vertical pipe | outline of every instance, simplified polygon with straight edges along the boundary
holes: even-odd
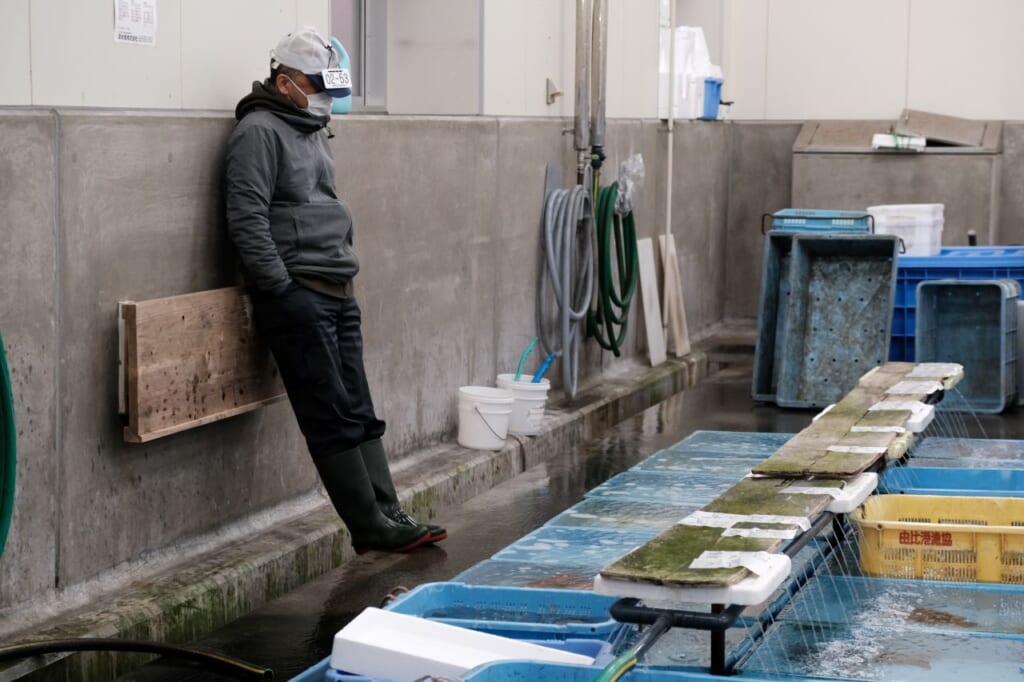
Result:
[[[577,152],[577,172],[578,184],[582,184],[590,144],[589,129],[590,82],[591,74],[593,15],[593,0],[576,0],[576,38],[575,65],[576,77],[574,135],[574,145]]]
[[[669,0],[669,68],[668,79],[667,156],[667,163],[666,176],[667,180],[665,218],[665,237],[666,247],[663,253],[663,269],[665,273],[669,272],[667,265],[668,242],[672,239],[672,219],[674,151],[674,123],[676,84],[675,34],[676,20],[676,0]],[[669,292],[669,277],[665,276],[664,280],[663,294],[664,305],[662,322],[663,328],[667,333],[669,314],[668,296]]]
[[[593,161],[595,170],[599,170],[604,159],[607,64],[608,29],[608,0],[594,0],[592,35],[593,49],[591,67],[591,98],[590,141],[595,157]]]

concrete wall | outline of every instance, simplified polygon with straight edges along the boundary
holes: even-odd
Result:
[[[792,206],[793,156],[792,147],[802,127],[797,123],[765,123],[735,124],[731,126],[731,168],[729,190],[725,267],[727,282],[726,286],[725,317],[729,319],[755,319],[758,313],[763,244],[760,228],[762,215]]]
[[[946,245],[968,245],[968,230],[975,230],[980,245],[998,243],[1002,156],[998,154],[946,154],[896,155],[804,153],[794,154],[792,206],[800,207],[863,210],[869,206],[884,204],[925,203],[945,203],[945,223],[941,242]]]
[[[998,243],[1003,244],[1024,244],[1024,122],[1009,122],[1004,125],[1003,146],[1002,181],[1000,199],[1000,220],[998,234]]]
[[[108,570],[299,496],[315,486],[315,476],[286,403],[141,445],[124,444],[116,411],[117,301],[144,300],[235,283],[234,255],[222,229],[220,183],[222,147],[233,121],[224,115],[0,110],[0,311],[0,326],[12,365],[19,430],[18,494],[12,531],[0,568],[0,615],[4,609],[102,575]],[[394,456],[453,435],[455,390],[466,383],[490,383],[498,371],[511,370],[535,329],[534,312],[544,165],[560,160],[568,185],[572,154],[563,119],[351,117],[334,123],[339,192],[349,200],[356,219],[356,247],[364,266],[356,287],[364,313],[368,371],[379,411],[390,423],[386,443]],[[695,123],[677,128],[675,224],[692,333],[696,336],[723,318],[725,279],[722,265],[728,183],[728,125]],[[663,231],[665,135],[657,121],[621,120],[609,124],[609,152],[613,162],[636,150],[647,159],[646,185],[636,213],[642,236]],[[583,360],[584,380],[618,364],[590,344]],[[645,349],[636,312],[622,362],[635,362]]]
[[[16,482],[17,496],[11,530],[0,566],[0,605],[32,596],[51,588],[56,579],[55,560],[60,485],[56,454],[58,412],[56,408],[57,376],[60,367],[56,328],[56,254],[54,202],[57,193],[55,117],[47,112],[11,113],[0,117],[0,232],[5,236],[0,242],[0,328],[10,368],[17,418],[19,457]]]

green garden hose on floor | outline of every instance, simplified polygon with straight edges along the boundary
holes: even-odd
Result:
[[[637,285],[639,265],[638,258],[636,228],[632,211],[621,217],[616,209],[619,187],[617,182],[597,190],[596,221],[598,267],[596,310],[590,311],[587,323],[587,331],[603,349],[612,351],[616,357],[621,356],[621,347],[626,335],[630,308]],[[615,261],[613,266],[612,254],[613,248]]]
[[[13,512],[15,484],[16,438],[13,397],[8,366],[5,354],[2,336],[0,336],[0,555],[3,554]]]

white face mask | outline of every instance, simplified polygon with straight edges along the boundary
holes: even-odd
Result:
[[[327,116],[331,113],[331,109],[333,104],[333,98],[325,92],[318,92],[318,93],[306,95],[308,103],[307,110],[311,113],[318,116]]]

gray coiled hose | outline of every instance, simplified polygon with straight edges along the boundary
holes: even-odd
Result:
[[[570,399],[575,397],[578,383],[579,357],[585,329],[584,324],[593,292],[594,273],[593,254],[593,211],[591,197],[585,186],[576,186],[567,190],[554,188],[546,197],[544,214],[543,241],[547,278],[541,273],[539,290],[538,327],[542,347],[546,353],[558,352],[561,359],[564,391]],[[549,281],[557,307],[557,329],[551,330],[553,323],[547,286]]]

